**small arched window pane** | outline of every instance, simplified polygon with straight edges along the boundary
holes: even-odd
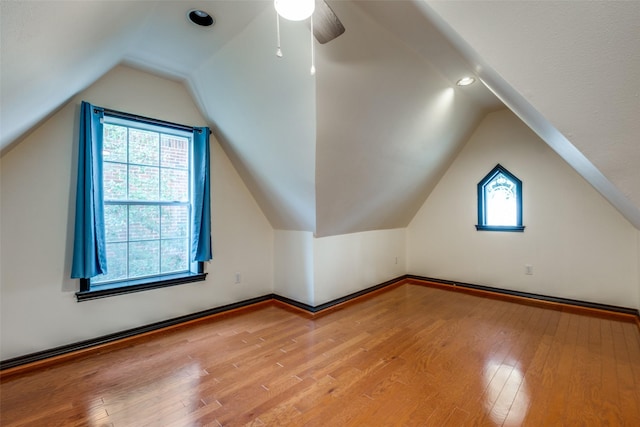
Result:
[[[478,183],[478,225],[475,227],[479,230],[504,231],[523,231],[522,220],[522,182],[499,164],[493,170]]]
[[[503,226],[517,226],[517,204],[516,183],[511,180],[502,173],[500,173],[485,186],[485,197],[487,216],[486,221],[486,225]]]

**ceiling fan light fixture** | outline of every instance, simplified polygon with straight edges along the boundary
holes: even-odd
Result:
[[[467,86],[472,84],[475,82],[475,78],[473,77],[467,76],[460,79],[456,82],[456,85],[461,86]]]
[[[300,21],[309,18],[313,13],[315,9],[315,0],[274,0],[274,6],[278,14],[285,19],[293,21]]]

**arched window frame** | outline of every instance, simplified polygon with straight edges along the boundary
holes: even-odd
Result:
[[[498,163],[477,185],[478,201],[478,223],[475,228],[479,231],[496,231],[523,232],[525,228],[522,221],[522,181]],[[503,174],[509,180],[515,184],[517,216],[516,225],[487,225],[487,214],[486,187],[498,174]]]

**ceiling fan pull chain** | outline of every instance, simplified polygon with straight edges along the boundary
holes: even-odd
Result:
[[[281,49],[280,32],[280,21],[279,17],[281,16],[279,14],[276,10],[276,19],[277,39],[277,48],[276,55],[278,58],[282,58],[283,54]]]
[[[310,73],[313,77],[314,76],[316,72],[315,63],[315,51],[314,46],[313,19],[313,15],[311,15],[310,20],[311,31],[310,31],[311,53],[311,64]]]

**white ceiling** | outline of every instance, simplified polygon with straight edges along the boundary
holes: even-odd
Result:
[[[320,49],[318,62],[317,91],[317,145],[316,149],[317,235],[329,235],[380,228],[405,227],[413,217],[478,122],[487,111],[502,107],[496,98],[480,84],[465,88],[456,87],[455,81],[472,70],[442,35],[427,23],[414,3],[378,2],[336,2],[333,7],[347,29],[343,35]]]
[[[637,79],[640,74],[640,1],[634,1],[455,1],[429,1],[422,10],[476,67],[477,72],[508,107],[517,114],[624,215],[636,228],[640,228],[640,90]]]
[[[5,153],[37,124],[120,62],[184,82],[274,228],[311,231],[323,235],[406,226],[486,112],[508,105],[621,211],[636,227],[640,229],[640,133],[638,84],[632,79],[640,74],[639,43],[640,2],[518,2],[328,1],[347,29],[343,35],[325,45],[315,44],[317,75],[310,76],[309,30],[303,23],[281,22],[283,59],[275,57],[275,14],[270,1],[1,1],[1,87],[0,143]],[[207,10],[217,18],[216,26],[208,29],[192,26],[184,16],[192,7]],[[469,72],[481,77],[492,90],[481,84],[459,89],[454,82]]]

